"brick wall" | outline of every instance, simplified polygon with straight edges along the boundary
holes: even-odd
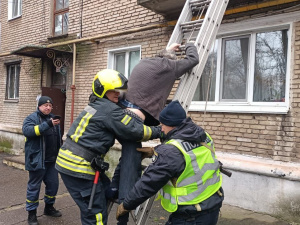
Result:
[[[293,61],[291,73],[290,98],[291,105],[289,113],[285,115],[257,114],[215,113],[191,112],[189,114],[198,125],[202,126],[211,134],[215,141],[216,149],[222,151],[270,158],[274,160],[300,162],[300,145],[299,141],[300,131],[299,107],[300,101],[299,80],[300,70],[300,22],[296,22],[294,27],[292,43],[296,44],[292,47]],[[7,1],[1,1],[1,19],[2,23],[1,44],[2,53],[17,49],[22,46],[31,44],[36,45],[58,42],[74,38],[81,30],[84,37],[88,37],[130,29],[162,21],[162,17],[136,4],[136,0],[124,0],[112,1],[96,0],[84,1],[82,16],[82,28],[81,25],[81,7],[79,2],[70,1],[69,13],[69,37],[48,39],[51,29],[51,8],[50,1],[45,2],[24,0],[22,17],[11,21],[7,21]],[[149,57],[155,54],[167,44],[173,28],[161,28],[152,30],[134,33],[121,36],[102,39],[99,44],[88,42],[77,44],[75,106],[74,119],[86,105],[91,91],[91,85],[93,78],[98,71],[107,67],[107,50],[128,46],[141,45],[142,57]],[[41,93],[41,60],[27,57],[8,56],[0,58],[0,121],[5,124],[21,127],[23,119],[36,108],[36,96]],[[6,70],[4,63],[13,59],[22,59],[20,81],[20,98],[18,103],[5,102]],[[70,118],[72,93],[70,87],[72,83],[72,65],[67,76],[67,93],[65,131],[70,127]],[[43,86],[46,86],[46,67],[44,66]],[[63,47],[70,50],[71,46]],[[175,93],[173,89],[170,98]]]

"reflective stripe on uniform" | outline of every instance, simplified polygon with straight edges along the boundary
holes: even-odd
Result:
[[[35,125],[37,126],[34,126],[34,130],[36,135],[39,136],[40,136],[39,125]]]
[[[120,121],[125,125],[127,125],[131,120],[133,118],[127,115],[125,115],[123,119]]]
[[[214,152],[205,146],[198,143],[191,143],[177,139],[171,139],[165,144],[171,144],[178,148],[184,156],[186,164],[184,170],[174,185],[170,185],[170,182],[164,186],[160,192],[162,207],[170,212],[175,212],[179,205],[195,205],[205,200],[218,191],[222,183],[222,177],[219,170],[219,163],[215,156]],[[206,142],[206,144],[214,149],[212,140]]]
[[[26,199],[26,202],[31,203],[35,203],[39,202],[39,200],[33,201],[29,201],[31,200]]]
[[[90,165],[90,163],[83,158],[79,156],[77,156],[73,154],[68,150],[66,150],[60,149],[56,162],[61,167],[74,172],[82,173],[86,174],[95,175],[95,172]]]
[[[44,196],[51,199],[55,198],[57,196],[50,196],[45,194]]]
[[[143,125],[144,131],[143,139],[140,141],[148,141],[151,137],[152,133],[152,129],[150,127]]]
[[[178,182],[177,187],[182,187],[195,182],[199,185],[202,185],[203,181],[202,180],[203,175],[208,171],[210,170],[212,171],[216,171],[219,167],[219,162],[213,157],[214,162],[212,163],[208,163],[204,164],[202,168],[199,168],[199,166],[197,162],[196,156],[193,151],[189,151],[187,154],[190,156],[191,160],[191,164],[193,168],[194,172],[194,176],[189,176],[191,177],[186,178],[180,182]],[[181,143],[180,140],[175,140],[175,142],[170,142],[178,148],[184,148]]]
[[[212,178],[207,180],[206,180],[205,184],[201,184],[200,188],[199,188],[195,191],[185,196],[179,196],[178,199],[178,203],[185,202],[190,201],[188,200],[193,199],[200,195],[205,189],[211,185],[216,184],[214,183],[220,182],[220,176],[219,176],[215,173],[214,173]],[[202,183],[202,182],[203,181],[199,182]]]
[[[74,134],[70,136],[73,141],[77,143],[79,138],[80,138],[85,130],[85,129],[88,124],[91,117],[98,111],[94,109],[94,108],[90,106],[86,106],[84,110],[84,111],[88,112],[82,118],[79,124],[76,129]]]
[[[97,215],[96,213],[96,225],[103,225],[103,219],[102,221],[103,218],[102,213],[98,213]]]

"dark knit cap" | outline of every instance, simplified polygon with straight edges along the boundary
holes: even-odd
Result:
[[[163,124],[169,126],[179,126],[186,117],[186,113],[182,106],[181,105],[178,100],[174,101],[173,101],[166,106],[161,112],[159,116],[159,121]]]
[[[53,102],[51,98],[47,96],[42,96],[39,98],[38,105],[39,106],[40,106],[46,103],[51,103],[53,106]]]

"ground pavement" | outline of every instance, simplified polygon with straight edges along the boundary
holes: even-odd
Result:
[[[26,189],[28,177],[28,172],[23,170],[24,164],[24,156],[12,156],[0,151],[0,225],[27,225],[27,213],[25,209]],[[43,215],[44,203],[42,199],[44,194],[44,186],[42,186],[40,196],[40,205],[37,212],[39,224],[42,225],[80,225],[80,217],[78,208],[70,196],[61,180],[60,181],[60,185],[55,206],[58,209],[62,212],[63,216],[59,218],[53,218]],[[270,216],[250,211],[227,205],[223,205],[221,212],[221,216],[217,225],[287,225],[290,224]],[[158,201],[156,201],[151,211],[147,225],[163,225],[167,220],[169,214],[163,210]],[[116,224],[115,216],[116,212],[116,204],[115,204],[109,216],[109,221],[108,225],[112,225]],[[127,225],[134,225],[133,219],[130,219],[130,223]],[[20,167],[18,169],[12,166]]]

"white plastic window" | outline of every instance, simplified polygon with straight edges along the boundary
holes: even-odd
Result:
[[[140,60],[141,56],[141,53],[140,46],[132,46],[134,47],[129,47],[116,49],[110,50],[108,52],[108,68],[116,70],[121,73],[124,74],[128,79],[133,69],[137,64]]]
[[[249,31],[245,31],[233,34],[219,35],[210,53],[190,108],[191,111],[201,111],[205,109],[206,104],[206,111],[227,112],[272,113],[287,113],[289,105],[289,64],[291,44],[290,24],[273,27],[267,27]]]
[[[21,16],[22,14],[22,0],[8,0],[8,20],[16,18]]]

